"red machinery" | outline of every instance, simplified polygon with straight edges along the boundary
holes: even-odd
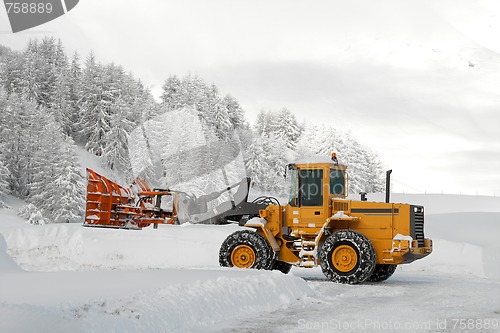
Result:
[[[154,224],[155,228],[159,224],[175,224],[177,219],[177,209],[179,197],[179,192],[167,190],[151,190],[144,181],[137,179],[130,188],[125,188],[90,169],[87,169],[87,192],[86,215],[84,225],[89,226],[118,228],[139,229]],[[134,187],[138,190],[137,194],[133,191]]]

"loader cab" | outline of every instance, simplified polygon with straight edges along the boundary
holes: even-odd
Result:
[[[310,227],[314,224],[316,226],[321,227],[329,216],[331,210],[330,208],[333,198],[345,198],[347,195],[347,179],[346,166],[339,165],[336,159],[320,158],[322,159],[309,162],[299,162],[287,165],[287,177],[290,185],[288,205],[286,209],[291,213],[286,215],[292,220],[286,222],[291,224],[290,225]]]

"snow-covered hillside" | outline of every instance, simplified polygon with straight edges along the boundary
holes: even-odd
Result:
[[[335,325],[368,319],[382,322],[423,324],[423,328],[407,331],[436,331],[439,320],[448,320],[445,331],[454,332],[451,320],[455,318],[500,319],[500,301],[486,296],[500,293],[500,247],[496,241],[496,235],[500,234],[500,198],[435,195],[411,195],[393,196],[394,201],[414,202],[427,205],[426,235],[434,239],[435,250],[432,255],[411,265],[401,266],[392,278],[380,284],[338,285],[327,281],[319,269],[293,269],[288,276],[278,272],[226,269],[218,266],[218,248],[227,235],[240,227],[236,226],[168,225],[138,231],[88,228],[75,224],[30,225],[13,212],[23,203],[9,197],[8,202],[12,209],[0,209],[0,321],[5,332],[29,332],[42,327],[44,331],[119,332],[209,331],[246,332],[255,330],[268,332],[295,331],[335,331]],[[366,327],[366,331],[385,331],[376,327]],[[353,332],[358,330],[349,328],[340,331]]]

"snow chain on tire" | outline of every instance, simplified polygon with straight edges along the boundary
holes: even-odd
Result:
[[[376,264],[376,255],[373,244],[362,234],[353,230],[340,230],[328,237],[322,245],[319,255],[321,267],[323,272],[328,279],[334,282],[350,284],[357,284],[365,281],[373,274]],[[339,262],[334,263],[333,260],[334,255]],[[345,264],[341,261],[345,259]]]
[[[381,282],[386,280],[393,275],[396,270],[397,266],[398,265],[388,264],[377,264],[374,271],[370,277],[369,276],[368,281],[373,282]]]
[[[278,261],[277,259],[272,267],[272,270],[278,270],[285,274],[288,274],[290,271],[293,265],[282,261]]]
[[[237,251],[238,246],[253,249],[254,260],[253,264],[248,268],[271,270],[275,261],[275,253],[265,238],[256,232],[248,230],[244,230],[240,231],[237,231],[228,236],[222,244],[219,253],[219,264],[223,267],[233,267],[232,257],[233,251]]]

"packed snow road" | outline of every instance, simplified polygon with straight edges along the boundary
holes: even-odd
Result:
[[[313,290],[314,294],[287,308],[231,323],[219,331],[227,333],[256,332],[428,332],[468,332],[473,331],[496,332],[500,331],[500,281],[466,275],[406,270],[399,268],[393,277],[382,283],[368,283],[360,285],[345,285],[335,284],[325,280],[320,271],[294,270],[294,275],[303,277]]]

